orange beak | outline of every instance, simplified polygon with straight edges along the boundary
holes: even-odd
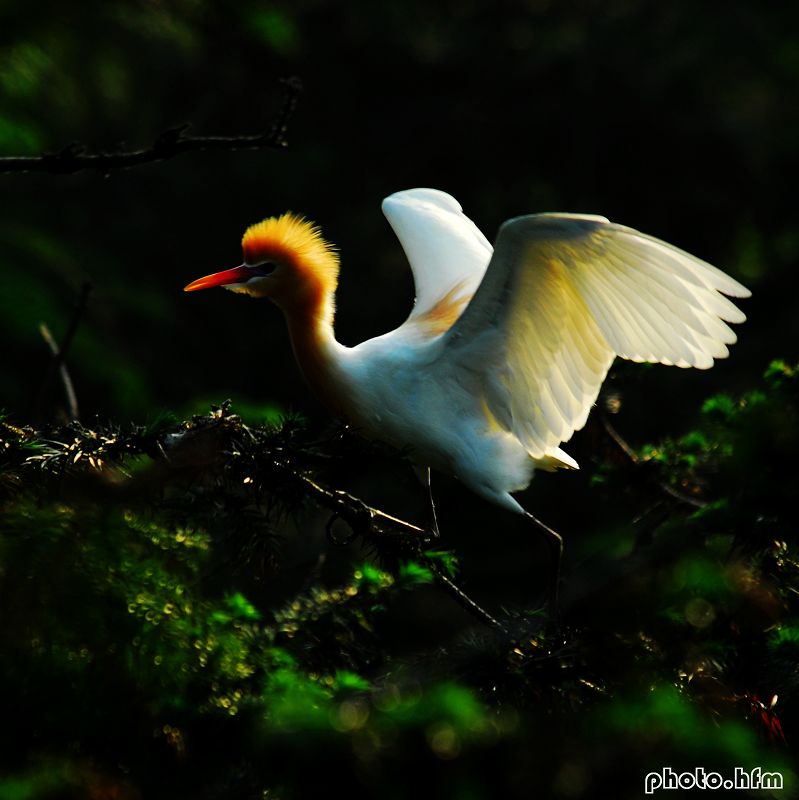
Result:
[[[184,287],[186,292],[234,284],[245,283],[256,274],[253,268],[243,265],[242,266],[208,275],[196,280]]]

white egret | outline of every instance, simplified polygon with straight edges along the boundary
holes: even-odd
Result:
[[[348,348],[334,337],[334,298],[339,272],[339,257],[313,224],[290,213],[252,225],[243,236],[243,265],[198,279],[184,288],[189,291],[217,286],[273,301],[285,314],[296,359],[310,387],[334,413],[365,434],[407,450],[429,488],[430,467],[455,476],[478,495],[513,512],[526,515],[546,532],[553,551],[554,576],[551,592],[556,596],[562,543],[559,535],[527,513],[512,495],[528,486],[536,469],[577,468],[576,462],[559,447],[583,427],[614,357],[705,369],[724,356],[737,337],[727,323],[742,323],[746,317],[725,295],[743,299],[751,292],[724,272],[669,244],[598,216],[552,213],[515,217],[500,226],[494,249],[454,198],[436,189],[411,189],[386,197],[382,207],[411,264],[417,297],[408,319],[395,330]]]

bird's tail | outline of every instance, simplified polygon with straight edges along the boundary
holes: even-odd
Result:
[[[531,457],[535,465],[536,469],[549,472],[553,472],[562,469],[579,469],[578,463],[560,448],[557,448],[543,457]]]

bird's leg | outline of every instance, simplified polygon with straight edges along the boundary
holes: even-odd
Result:
[[[560,575],[560,568],[563,551],[563,539],[558,533],[543,523],[530,513],[525,511],[527,518],[539,528],[545,535],[550,551],[550,572],[548,592],[548,609],[551,616],[558,615],[558,606]]]
[[[414,472],[422,485],[426,488],[428,497],[428,520],[426,529],[433,539],[438,539],[440,536],[437,520],[435,505],[432,493],[431,480],[431,471],[429,467],[424,467],[413,465]]]

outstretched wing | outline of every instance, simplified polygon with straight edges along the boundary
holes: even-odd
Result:
[[[746,316],[724,296],[747,297],[750,293],[744,286],[714,267],[666,243],[600,217],[562,214],[539,214],[511,219],[500,228],[495,250],[483,280],[468,307],[443,340],[441,358],[464,370],[480,373],[485,411],[494,421],[517,436],[535,459],[558,454],[558,446],[583,426],[614,357],[705,369],[728,354],[727,345],[737,340],[727,322],[742,323]]]
[[[456,321],[481,283],[492,253],[492,246],[472,221],[463,214],[461,206],[453,197],[439,190],[420,188],[395,193],[383,200],[382,209],[402,245],[412,269],[416,291],[416,300],[412,311],[402,328],[412,324],[421,335],[434,336],[443,333]]]

